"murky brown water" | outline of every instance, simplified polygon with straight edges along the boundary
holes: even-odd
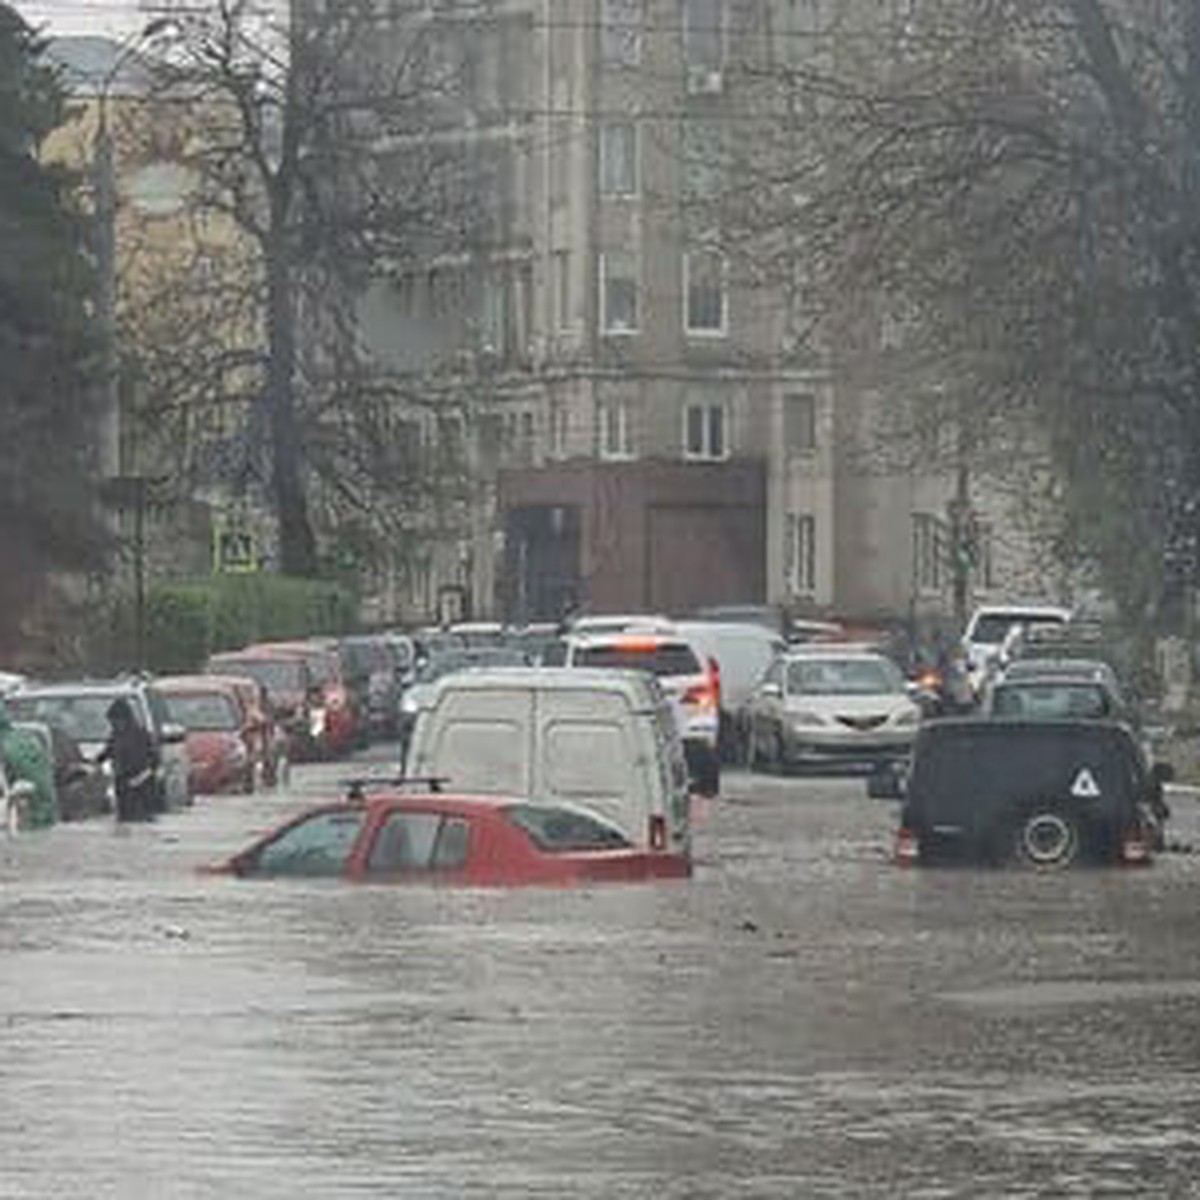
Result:
[[[1083,872],[1051,879],[996,871],[903,872],[885,863],[892,808],[865,800],[860,783],[730,779],[733,801],[705,807],[698,833],[699,869],[692,883],[570,891],[459,892],[303,883],[253,884],[195,876],[193,866],[236,848],[298,802],[293,798],[212,799],[153,828],[115,834],[109,826],[66,827],[0,845],[0,1197],[36,1198],[533,1197],[1070,1196],[1199,1194],[1200,1142],[1200,858],[1171,856],[1150,872]],[[338,770],[312,769],[309,791]]]

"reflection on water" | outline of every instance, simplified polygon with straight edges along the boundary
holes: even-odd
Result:
[[[66,828],[0,845],[0,1197],[202,1197],[262,1200],[296,1196],[547,1197],[915,1196],[1189,1194],[1200,1114],[1195,995],[1174,985],[1199,948],[1192,913],[1197,867],[1182,858],[1145,873],[1088,872],[1046,879],[999,872],[904,873],[883,863],[891,812],[862,798],[861,785],[757,783],[746,804],[710,807],[698,835],[703,866],[692,883],[570,891],[458,892],[302,883],[272,886],[197,876],[191,868],[240,846],[296,804],[291,798],[215,799],[150,829]]]

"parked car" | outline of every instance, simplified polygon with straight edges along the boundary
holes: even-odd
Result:
[[[877,798],[903,800],[895,851],[900,861],[930,862],[951,859],[1015,862],[1039,868],[1063,868],[1086,860],[1121,863],[1145,863],[1162,843],[1168,811],[1162,786],[1172,775],[1165,763],[1149,769],[1130,729],[1121,724],[1099,721],[1024,721],[970,717],[933,722],[921,728],[907,776],[887,767],[868,780],[868,793]]]
[[[366,716],[367,736],[379,738],[393,736],[397,733],[400,699],[403,686],[403,669],[392,642],[385,635],[356,635],[339,639],[338,648],[344,676],[356,684]]]
[[[1037,679],[1076,678],[1090,678],[1099,682],[1124,703],[1120,681],[1114,668],[1105,661],[1098,659],[1034,657],[1018,659],[1007,666],[999,679],[1009,682]]]
[[[345,680],[337,649],[311,642],[290,642],[262,643],[246,648],[251,651],[304,662],[312,682],[309,694],[310,731],[317,756],[325,759],[343,757],[358,743],[365,718]]]
[[[719,669],[719,718],[718,747],[723,762],[740,762],[745,760],[746,732],[739,720],[756,687],[772,663],[787,648],[784,640],[766,626],[749,623],[706,621],[676,622],[675,630],[707,658],[716,662]]]
[[[28,684],[5,698],[13,719],[39,721],[58,726],[77,742],[82,753],[93,761],[109,737],[108,708],[118,697],[128,701],[138,722],[150,735],[158,756],[157,785],[162,806],[169,810],[181,809],[192,803],[185,729],[171,720],[164,696],[151,682],[138,676],[114,680],[48,684]]]
[[[205,666],[205,673],[225,678],[238,677],[253,679],[264,690],[274,731],[283,741],[283,748],[276,755],[289,762],[315,758],[318,752],[317,737],[324,724],[324,692],[313,679],[306,662],[301,658],[261,651],[242,650],[210,656]]]
[[[765,627],[781,638],[788,637],[791,623],[785,609],[778,605],[748,603],[738,604],[711,605],[698,608],[690,619],[696,621],[710,621],[726,624],[733,623]]]
[[[511,644],[523,653],[530,665],[562,665],[562,657],[565,657],[565,642],[561,634],[559,625],[555,623],[532,623],[514,632],[511,639]]]
[[[622,831],[632,845],[687,854],[690,847],[690,805],[686,766],[673,715],[663,690],[650,675],[625,671],[549,668],[497,668],[452,673],[439,680],[421,705],[408,758],[409,775],[447,779],[454,790],[483,795],[518,796],[541,805],[580,804]]]
[[[1070,621],[1072,614],[1070,609],[1061,606],[1016,604],[1012,605],[988,605],[977,608],[970,618],[962,639],[962,645],[972,683],[977,693],[981,693],[989,673],[995,669],[1006,641],[1010,642],[1022,630],[1037,626],[1063,625]]]
[[[684,638],[673,632],[646,632],[571,636],[568,645],[566,666],[644,671],[656,678],[671,702],[683,744],[688,770],[696,791],[703,795],[717,795],[720,787],[720,761],[717,747],[719,730],[720,690],[719,668]]]
[[[909,754],[922,712],[910,696],[903,675],[889,659],[870,651],[832,645],[790,652],[773,663],[748,702],[744,718],[749,766],[756,770],[784,770],[792,765],[868,764]]]
[[[158,679],[157,685],[165,698],[171,719],[187,731],[185,743],[189,759],[189,782],[194,793],[210,795],[232,792],[252,793],[259,778],[252,746],[255,734],[250,713],[246,711],[237,690],[213,676],[172,676]]]
[[[111,813],[113,806],[109,791],[109,781],[105,771],[85,758],[77,743],[61,727],[47,722],[17,721],[14,726],[36,737],[52,764],[59,819],[63,821],[76,821]]]
[[[468,649],[486,648],[502,648],[508,646],[512,640],[509,629],[500,622],[484,621],[462,622],[451,625],[449,629],[450,634],[460,639]]]
[[[569,632],[572,636],[600,636],[627,632],[633,630],[649,632],[668,632],[674,627],[670,618],[660,614],[586,614],[575,617],[570,623]]]
[[[205,677],[230,688],[238,700],[242,711],[244,735],[254,767],[256,788],[282,786],[287,782],[290,771],[290,761],[286,736],[276,721],[266,689],[260,682],[247,676],[235,676],[210,675]]]
[[[692,872],[688,857],[665,850],[634,846],[620,830],[593,813],[570,805],[532,805],[519,799],[390,793],[319,806],[301,815],[210,870],[246,878],[334,876],[357,881],[475,886],[555,885],[687,877]]]
[[[1082,674],[1074,676],[1000,678],[989,690],[983,709],[986,714],[995,717],[1051,720],[1060,719],[1124,720],[1125,710],[1119,696],[1115,695],[1104,680],[1092,675]]]

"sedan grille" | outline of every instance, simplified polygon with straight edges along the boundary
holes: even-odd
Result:
[[[864,732],[876,729],[883,725],[888,720],[886,715],[860,717],[842,715],[838,717],[839,722],[848,727],[857,731]]]

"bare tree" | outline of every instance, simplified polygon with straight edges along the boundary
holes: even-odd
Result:
[[[1100,567],[1106,586],[1133,612],[1155,604],[1164,581],[1195,573],[1200,453],[1200,204],[1200,18],[1187,0],[910,0],[884,19],[846,6],[808,41],[813,51],[760,67],[758,121],[726,153],[728,186],[718,198],[723,234],[741,259],[778,281],[800,278],[809,337],[820,339],[861,386],[905,398],[892,408],[904,422],[916,410],[966,426],[971,457],[1003,472],[1035,455],[1051,464],[1046,490],[1059,510],[1060,548]],[[900,332],[881,350],[881,322]]]
[[[189,210],[195,229],[180,252],[194,260],[175,271],[150,270],[126,311],[126,338],[141,349],[143,379],[159,429],[175,435],[204,428],[242,482],[265,467],[270,503],[278,525],[280,569],[289,574],[314,574],[319,564],[316,528],[323,520],[386,532],[388,512],[403,510],[446,474],[407,447],[393,454],[395,408],[439,399],[425,382],[368,363],[358,333],[357,301],[372,279],[398,275],[435,226],[454,219],[450,181],[461,166],[422,133],[421,116],[437,93],[454,85],[445,68],[428,53],[426,29],[421,24],[387,25],[371,0],[347,0],[334,6],[296,3],[277,18],[249,0],[217,0],[209,6],[181,5],[161,10],[174,18],[159,43],[150,119],[140,119],[133,134],[148,153],[166,138],[174,160],[190,178]],[[380,148],[397,141],[405,147],[402,159]],[[160,245],[146,256],[162,265]]]

